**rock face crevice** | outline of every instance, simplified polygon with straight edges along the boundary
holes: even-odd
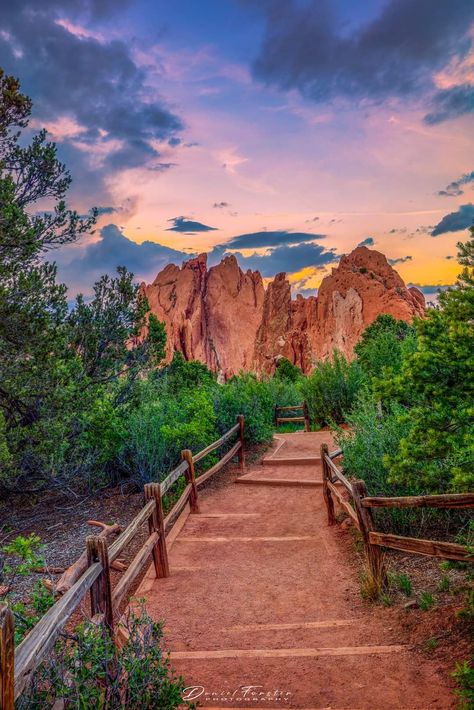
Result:
[[[167,335],[166,361],[171,360],[174,350],[180,350],[187,360],[196,359],[207,364],[210,369],[227,378],[242,370],[272,373],[279,358],[285,357],[308,373],[316,360],[329,358],[336,348],[350,358],[363,331],[381,312],[409,322],[416,316],[424,316],[425,302],[423,294],[415,287],[407,288],[399,275],[388,263],[383,254],[360,246],[342,260],[322,282],[317,297],[304,298],[300,295],[292,300],[290,284],[284,273],[278,274],[265,290],[260,272],[243,272],[234,256],[226,256],[221,263],[208,269],[206,253],[184,263],[181,268],[171,264],[160,272],[152,284],[141,286],[153,313],[165,324]]]

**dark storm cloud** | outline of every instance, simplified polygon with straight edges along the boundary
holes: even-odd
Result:
[[[234,237],[223,246],[229,249],[238,249],[259,248],[274,247],[286,244],[298,244],[308,242],[319,239],[323,239],[327,236],[323,234],[315,234],[300,232],[292,232],[285,230],[280,230],[276,231],[264,231],[245,234]]]
[[[374,239],[371,237],[367,237],[367,238],[360,242],[357,246],[359,247],[363,246],[370,247],[368,246],[373,246],[375,243]]]
[[[474,182],[474,171],[465,174],[458,179],[448,184],[445,189],[439,191],[437,194],[441,196],[459,196],[465,193],[461,186],[463,186]]]
[[[172,222],[173,226],[167,229],[166,231],[171,231],[188,234],[193,234],[199,232],[217,231],[217,228],[212,227],[199,222],[191,220],[183,216],[178,216],[167,221]]]
[[[465,205],[460,206],[457,211],[449,213],[443,217],[439,223],[435,226],[431,232],[431,236],[435,237],[448,232],[455,232],[467,229],[474,224],[474,205],[470,203]]]
[[[265,26],[262,45],[253,66],[253,71],[256,78],[285,90],[296,89],[309,98],[320,103],[339,96],[352,100],[368,99],[379,101],[394,96],[404,97],[433,87],[432,73],[444,65],[454,56],[463,56],[469,47],[466,38],[471,20],[474,19],[474,3],[470,0],[453,0],[449,2],[428,0],[389,0],[383,7],[378,16],[350,35],[340,34],[340,21],[336,16],[333,3],[328,0],[309,0],[303,4],[295,0],[259,0],[258,6],[264,12]],[[435,122],[460,112],[468,99],[463,92],[452,92],[450,96],[438,96],[434,113],[427,120]]]
[[[193,255],[172,249],[157,243],[149,241],[138,244],[125,236],[116,225],[110,224],[100,230],[100,240],[83,247],[66,247],[55,254],[58,264],[60,277],[69,286],[72,293],[82,290],[86,292],[90,290],[94,281],[101,275],[105,273],[113,274],[118,265],[124,265],[136,275],[137,279],[152,280],[160,270],[170,262],[179,263]]]
[[[280,272],[295,272],[309,266],[316,267],[334,263],[339,258],[335,253],[335,249],[326,250],[323,246],[309,243],[292,246],[287,245],[274,248],[267,255],[253,255],[246,257],[239,252],[235,253],[239,263],[243,269],[259,270],[263,277],[270,277]],[[221,246],[217,246],[209,255],[211,264],[217,263],[228,252]]]
[[[388,263],[393,266],[398,264],[405,263],[409,261],[412,261],[413,258],[410,254],[406,256],[392,259],[388,259]]]
[[[427,124],[432,125],[466,114],[474,112],[474,85],[465,84],[440,91],[435,94],[432,100],[433,110],[425,116],[424,120]]]
[[[34,117],[40,122],[56,121],[66,115],[76,121],[83,131],[73,139],[81,141],[83,152],[72,146],[72,141],[68,141],[70,166],[76,172],[74,164],[86,161],[88,149],[93,152],[95,142],[108,143],[109,149],[104,155],[104,170],[140,166],[158,158],[159,154],[151,142],[157,140],[170,140],[183,127],[181,121],[147,84],[146,71],[136,64],[126,43],[117,39],[107,40],[84,34],[76,35],[57,22],[66,20],[93,28],[93,23],[115,14],[128,3],[121,1],[91,0],[87,2],[43,0],[39,3],[29,0],[3,3],[0,12],[2,32],[0,36],[0,64],[7,72],[19,76],[24,91],[32,97],[34,104]]]

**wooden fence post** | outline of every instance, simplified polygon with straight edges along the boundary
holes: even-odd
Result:
[[[5,605],[0,608],[0,710],[14,710],[14,619],[11,610]]]
[[[336,524],[335,512],[334,507],[334,503],[331,492],[328,486],[328,480],[330,477],[330,473],[325,457],[329,452],[328,445],[324,443],[320,447],[320,452],[322,468],[323,496],[324,495],[327,510],[328,524],[331,526]]]
[[[306,432],[310,432],[311,430],[311,422],[310,422],[308,406],[306,400],[303,401],[303,405],[304,425],[304,431]]]
[[[363,537],[369,568],[372,575],[381,587],[385,587],[387,580],[386,571],[383,558],[383,554],[380,546],[371,544],[369,534],[375,528],[371,509],[361,506],[361,500],[367,496],[367,488],[365,482],[361,480],[352,481],[352,495],[361,533]]]
[[[168,577],[170,575],[165,533],[164,524],[164,517],[162,503],[160,483],[151,483],[145,485],[144,490],[146,500],[154,499],[156,505],[154,510],[148,521],[150,534],[157,531],[159,534],[159,538],[153,549],[153,556],[156,578]]]
[[[110,635],[113,637],[113,611],[111,591],[110,570],[107,545],[105,540],[94,536],[88,536],[86,540],[88,563],[89,566],[97,562],[101,562],[102,570],[98,577],[93,583],[90,590],[91,610],[91,616],[93,617],[97,615],[102,616],[104,624]]]
[[[239,462],[241,470],[244,471],[245,467],[245,462],[244,439],[244,423],[245,425],[244,415],[237,415],[237,419],[240,426],[239,435],[241,446],[238,453],[239,458]]]
[[[182,460],[186,461],[188,465],[185,475],[186,477],[187,483],[191,485],[190,503],[190,507],[191,513],[199,513],[198,497],[196,484],[195,481],[195,472],[193,458],[191,450],[187,449],[181,452]]]

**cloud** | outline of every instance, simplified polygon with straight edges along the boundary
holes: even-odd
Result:
[[[295,288],[295,293],[299,294],[306,298],[311,297],[316,297],[318,294],[318,289],[316,288]]]
[[[452,284],[432,285],[427,284],[409,283],[408,286],[411,287],[413,286],[419,289],[422,293],[427,294],[435,294],[439,291],[444,291],[452,287]]]
[[[439,223],[435,226],[431,232],[431,236],[435,237],[448,232],[455,232],[467,229],[474,224],[474,205],[470,203],[465,205],[460,206],[457,211],[449,213],[443,217]]]
[[[310,219],[306,219],[305,222],[306,223],[312,223],[320,220],[318,216],[316,216]]]
[[[259,270],[263,277],[271,277],[280,272],[296,272],[308,266],[322,266],[333,263],[339,259],[334,249],[326,250],[323,246],[309,243],[291,246],[287,245],[276,247],[265,255],[254,254],[246,257],[239,252],[234,253],[243,269]],[[209,255],[211,263],[217,263],[226,253],[224,246],[217,246]]]
[[[98,216],[107,215],[109,215],[115,213],[119,211],[119,208],[114,207],[110,206],[106,206],[104,207],[100,207],[96,208],[97,210]]]
[[[125,236],[116,225],[110,224],[100,229],[100,240],[81,247],[75,245],[58,250],[55,254],[58,265],[60,279],[64,280],[73,294],[81,291],[89,293],[94,282],[104,273],[114,273],[118,265],[124,265],[140,280],[153,280],[157,273],[169,263],[174,262],[180,263],[183,259],[187,259],[194,255],[172,249],[155,242],[147,241],[138,244]]]
[[[388,259],[388,263],[393,266],[393,265],[405,263],[409,261],[412,261],[413,258],[410,254],[406,256],[392,259]]]
[[[167,221],[172,222],[173,226],[167,229],[166,231],[171,231],[188,234],[193,234],[199,232],[217,231],[217,228],[212,227],[199,222],[190,220],[183,216],[178,216]]]
[[[360,242],[357,246],[359,247],[363,246],[370,247],[368,246],[373,246],[375,243],[374,239],[371,237],[367,237],[367,238]]]
[[[245,234],[234,237],[223,245],[226,249],[238,249],[261,248],[274,247],[286,244],[298,244],[313,241],[317,239],[323,239],[327,236],[323,234],[315,234],[300,232],[291,232],[287,230],[280,230],[276,231],[264,231]]]
[[[464,84],[439,91],[434,96],[432,100],[433,110],[424,117],[425,123],[432,125],[455,118],[462,115],[474,112],[474,86],[468,84]]]
[[[109,20],[129,3],[120,0],[116,3],[111,0],[64,0],[42,0],[41,4],[33,0],[18,0],[2,4],[0,13],[2,30],[0,34],[0,64],[6,71],[20,77],[23,90],[33,98],[35,124],[51,125],[53,132],[67,116],[68,129],[60,139],[61,156],[72,170],[77,183],[85,185],[91,195],[97,195],[97,187],[109,171],[152,164],[161,156],[156,143],[172,140],[183,127],[182,121],[148,82],[147,70],[135,63],[129,44],[116,38],[109,39],[94,31],[94,22]],[[84,28],[73,23],[82,19],[86,24]],[[85,178],[86,168],[89,172],[89,185]],[[89,170],[93,162],[94,171]]]
[[[219,202],[215,202],[213,205],[213,208],[220,209],[222,209],[230,206],[231,205],[227,202],[223,201]]]
[[[458,179],[448,184],[445,189],[439,191],[437,194],[441,196],[459,196],[465,193],[461,188],[461,186],[474,182],[474,171],[463,175]]]
[[[442,68],[454,57],[462,56],[466,49],[465,39],[474,16],[474,5],[471,0],[455,0],[433,4],[432,0],[390,0],[383,4],[378,15],[350,33],[340,32],[340,21],[330,0],[259,0],[258,6],[263,14],[265,24],[262,45],[253,65],[254,76],[269,85],[275,85],[283,90],[297,89],[306,97],[319,103],[340,97],[352,101],[370,100],[377,102],[393,97],[418,96],[429,89],[434,90],[433,73]],[[461,108],[467,97],[453,91],[450,97],[438,95],[436,114],[427,121],[443,120]]]

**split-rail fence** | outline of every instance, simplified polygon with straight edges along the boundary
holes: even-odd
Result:
[[[309,414],[308,406],[306,401],[304,401],[300,404],[292,406],[275,406],[274,415],[274,421],[276,427],[281,424],[294,423],[304,423],[304,430],[308,432],[311,431],[311,424]],[[303,411],[301,415],[295,414],[299,410]]]
[[[336,525],[334,500],[336,500],[351,519],[362,535],[368,564],[372,576],[383,586],[386,582],[386,572],[383,560],[383,548],[389,548],[405,552],[437,557],[450,560],[474,562],[474,555],[468,547],[456,543],[408,537],[377,531],[372,509],[377,508],[418,508],[465,509],[474,507],[474,493],[409,496],[399,497],[370,497],[364,480],[349,480],[334,461],[343,454],[340,449],[329,452],[327,444],[321,444],[321,450],[323,493],[327,511],[328,525]]]
[[[110,547],[103,538],[91,536],[86,539],[87,566],[84,572],[64,594],[44,615],[15,650],[14,643],[14,615],[7,606],[0,607],[0,710],[14,710],[15,702],[28,686],[35,671],[52,649],[59,635],[74,614],[87,592],[90,593],[91,616],[95,623],[102,624],[109,634],[117,641],[115,623],[117,616],[129,597],[131,588],[136,585],[152,558],[156,577],[168,577],[170,573],[168,559],[167,536],[187,505],[192,513],[199,512],[198,491],[208,479],[223,468],[234,456],[238,455],[241,469],[245,467],[244,440],[244,416],[239,414],[236,424],[220,438],[195,455],[189,450],[183,450],[181,454],[182,462],[160,483],[151,483],[144,486],[145,505]],[[110,569],[112,564],[140,530],[144,523],[148,524],[148,537],[134,557],[116,586],[112,589]],[[230,449],[209,469],[196,477],[195,464],[234,438],[238,438]],[[165,517],[163,509],[163,498],[183,475],[187,483],[180,496]]]

